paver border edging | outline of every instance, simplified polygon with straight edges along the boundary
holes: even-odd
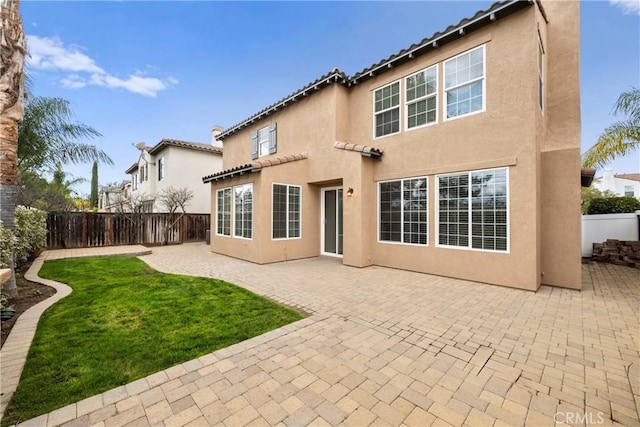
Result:
[[[25,279],[52,287],[56,290],[55,294],[26,310],[17,320],[0,352],[0,358],[3,368],[0,375],[0,382],[2,386],[2,393],[0,399],[0,419],[2,419],[5,410],[16,389],[23,370],[31,343],[34,337],[38,322],[45,310],[72,292],[72,288],[62,283],[38,277],[38,273],[44,262],[43,257],[38,257],[32,264],[25,274]]]
[[[72,293],[72,288],[65,284],[52,280],[41,278],[38,274],[45,261],[50,260],[44,251],[32,264],[24,276],[26,280],[50,286],[56,290],[55,294],[28,309],[20,315],[0,351],[0,360],[2,367],[0,374],[0,382],[2,389],[0,396],[0,420],[2,420],[7,406],[16,390],[25,364],[29,349],[35,335],[39,319],[49,307]],[[95,256],[136,256],[150,254],[151,250],[132,253],[101,255]]]

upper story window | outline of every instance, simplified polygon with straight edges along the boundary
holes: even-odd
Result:
[[[139,181],[140,183],[144,182],[145,178],[145,166],[143,165],[139,167]]]
[[[397,81],[374,91],[374,103],[375,123],[374,134],[376,138],[400,132],[400,81]]]
[[[634,197],[634,187],[631,185],[625,185],[624,188],[624,196],[627,197]]]
[[[138,174],[132,174],[132,191],[136,191],[138,188]]]
[[[158,181],[162,181],[164,179],[165,175],[165,161],[164,157],[162,157],[158,159]]]
[[[276,153],[277,149],[277,130],[276,123],[274,122],[267,126],[256,131],[252,134],[251,149],[251,157],[252,159]]]
[[[484,92],[485,78],[485,50],[484,45],[476,48],[444,62],[444,88],[446,99],[446,119],[450,119],[478,112],[483,111],[485,106]]]
[[[437,121],[437,96],[438,84],[437,65],[436,65],[405,78],[405,97],[407,120],[406,125],[407,129],[415,128],[434,123]]]

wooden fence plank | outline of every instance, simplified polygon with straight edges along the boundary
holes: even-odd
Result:
[[[145,244],[156,245],[164,243],[165,231],[169,226],[168,243],[204,241],[206,232],[210,227],[210,214],[186,214],[178,220],[178,215],[172,218],[169,214],[155,213],[142,214],[128,213],[61,212],[49,212],[47,218],[47,249],[90,247],[137,244]]]

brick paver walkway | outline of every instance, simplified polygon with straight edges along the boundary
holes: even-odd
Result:
[[[306,319],[31,420],[23,425],[115,426],[120,425],[138,426],[277,425],[417,425],[492,426],[615,425],[639,425],[640,270],[605,264],[591,264],[584,267],[582,292],[546,287],[535,293],[379,267],[360,269],[346,267],[334,259],[311,259],[261,266],[209,253],[204,244],[189,244],[155,249],[142,259],[161,271],[221,278],[311,313]]]

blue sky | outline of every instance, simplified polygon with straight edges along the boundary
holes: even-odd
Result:
[[[72,103],[76,120],[92,126],[104,135],[94,142],[114,159],[115,166],[100,166],[100,184],[127,179],[124,171],[137,160],[138,151],[131,145],[142,141],[155,146],[163,137],[209,143],[211,127],[215,124],[229,127],[336,67],[350,75],[491,5],[491,1],[357,2],[177,2],[173,1],[137,2],[50,2],[22,0],[21,11],[31,56],[27,69],[33,81],[34,95],[65,98]],[[582,142],[583,151],[594,142],[601,130],[620,117],[612,115],[612,107],[621,92],[640,86],[640,0],[582,1],[581,10],[582,41],[581,52]],[[640,151],[611,163],[616,173],[640,172]],[[65,167],[75,177],[91,178],[91,164]],[[79,192],[88,194],[89,184],[77,186]]]

